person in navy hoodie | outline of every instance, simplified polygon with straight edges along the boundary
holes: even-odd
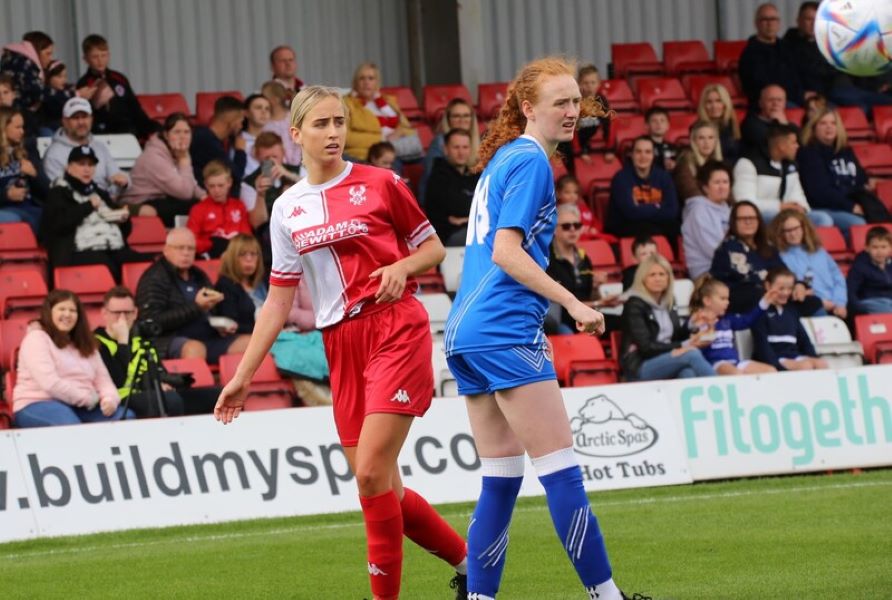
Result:
[[[856,201],[855,192],[868,189],[868,178],[848,143],[847,134],[839,114],[835,109],[828,107],[818,111],[803,129],[803,143],[797,155],[801,182],[811,208],[829,213],[835,226],[841,229],[847,238],[850,226],[865,224],[864,210]]]
[[[611,183],[610,201],[605,226],[606,231],[619,237],[637,236],[642,234],[663,235],[673,243],[678,233],[679,210],[675,187],[670,173],[661,168],[655,168],[654,141],[649,136],[640,136],[634,141],[630,161],[614,177]]]
[[[765,289],[773,293],[773,301],[766,311],[755,323],[752,328],[754,347],[753,358],[773,366],[779,370],[812,370],[829,368],[827,362],[816,356],[816,351],[803,326],[798,312],[788,304],[793,292],[795,276],[787,267],[777,267],[770,270],[765,279]]]
[[[858,314],[892,313],[892,241],[892,234],[885,227],[876,226],[867,231],[865,250],[857,255],[848,273],[847,280],[850,307]]]

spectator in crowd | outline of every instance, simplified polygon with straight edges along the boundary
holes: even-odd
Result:
[[[284,87],[287,92],[287,102],[289,103],[295,94],[303,88],[304,82],[296,76],[297,72],[297,63],[295,50],[287,45],[281,45],[274,48],[270,54],[270,63],[272,74],[272,79],[278,82]]]
[[[800,320],[800,314],[789,303],[793,293],[795,277],[786,267],[780,266],[772,269],[766,276],[765,288],[773,293],[774,299],[766,312],[757,320],[752,329],[754,346],[753,358],[771,365],[780,371],[791,370],[811,370],[828,368],[826,361],[816,356],[816,352]]]
[[[581,301],[596,309],[606,306],[617,306],[620,302],[618,296],[600,297],[598,285],[604,282],[602,277],[593,271],[592,263],[585,251],[577,246],[582,226],[580,215],[576,206],[572,204],[559,204],[557,208],[557,222],[554,236],[550,250],[550,259],[546,272]],[[564,308],[552,302],[552,310],[560,310],[560,317],[557,334],[577,334],[576,322]]]
[[[54,42],[47,34],[41,31],[31,31],[24,34],[22,41],[5,45],[0,59],[0,72],[7,74],[12,78],[16,94],[15,106],[32,117],[36,116],[42,104],[52,92],[47,86],[45,70],[53,60]]]
[[[135,418],[133,412],[121,408],[119,395],[97,350],[97,343],[89,329],[83,307],[78,297],[70,291],[57,289],[48,294],[42,305],[39,318],[31,324],[22,342],[19,353],[16,384],[12,393],[15,424],[19,428],[67,425]]]
[[[751,108],[741,125],[742,153],[761,151],[766,154],[768,150],[767,140],[769,126],[778,124],[791,125],[799,133],[798,125],[790,123],[785,113],[786,101],[786,93],[782,87],[777,85],[769,85],[762,89],[759,97],[758,112]]]
[[[106,144],[95,141],[91,132],[93,120],[91,103],[84,98],[76,97],[68,100],[63,107],[62,118],[62,126],[53,136],[52,141],[43,157],[43,168],[49,180],[53,181],[62,176],[66,170],[70,153],[74,148],[85,145],[90,147],[98,161],[94,177],[94,183],[113,198],[117,198],[130,183],[130,179],[117,164]]]
[[[658,248],[655,240],[650,235],[639,235],[634,238],[631,247],[634,264],[624,268],[622,272],[622,282],[624,292],[630,289],[633,283],[638,266],[646,259],[658,253]]]
[[[208,319],[210,311],[223,300],[223,294],[213,289],[210,279],[202,270],[195,266],[195,237],[188,228],[174,228],[168,234],[162,257],[146,270],[139,281],[136,294],[137,304],[142,318],[151,319],[160,326],[161,333],[155,340],[156,347],[162,358],[201,358],[212,364],[217,364],[221,355],[228,353],[243,353],[251,336],[235,334],[234,328],[223,327],[219,330],[212,327]]]
[[[666,140],[666,136],[670,128],[670,118],[667,110],[658,106],[653,106],[645,114],[646,131],[653,143],[654,149],[654,165],[662,168],[669,172],[674,172],[676,165],[677,148]]]
[[[70,99],[78,95],[74,84],[68,82],[66,65],[60,61],[54,59],[47,67],[45,74],[49,93],[42,104],[38,118],[43,128],[54,133],[60,127],[63,109],[66,102]]]
[[[602,225],[582,196],[578,180],[572,175],[567,174],[560,177],[555,183],[555,190],[556,204],[561,205],[568,204],[576,207],[580,215],[582,226],[579,239],[592,239],[605,236],[601,233]]]
[[[244,174],[247,160],[245,139],[239,136],[244,120],[243,102],[232,96],[222,96],[215,101],[213,114],[210,124],[206,127],[199,126],[194,129],[190,149],[194,176],[199,185],[204,185],[202,174],[204,167],[213,160],[221,161],[229,168],[235,184],[239,185]]]
[[[39,238],[47,250],[51,264],[55,267],[72,265],[103,264],[107,267],[116,281],[120,281],[121,265],[126,262],[138,262],[148,259],[145,255],[134,251],[125,245],[130,231],[129,212],[128,207],[120,207],[93,181],[98,159],[91,147],[86,145],[73,148],[69,153],[68,164],[65,174],[54,182],[49,191],[39,226]]]
[[[892,313],[892,252],[892,235],[884,226],[874,226],[867,231],[865,249],[856,256],[847,276],[847,285],[849,300],[848,306],[858,314]]]
[[[866,114],[871,115],[873,106],[892,104],[892,96],[876,92],[856,86],[852,78],[845,73],[833,67],[824,57],[818,48],[814,32],[816,15],[819,3],[815,1],[807,1],[800,4],[797,16],[797,27],[790,27],[784,35],[783,41],[793,58],[793,64],[796,69],[806,96],[815,93],[830,99],[835,104],[845,106],[859,106]]]
[[[277,134],[283,142],[284,152],[284,162],[291,165],[297,166],[301,165],[302,155],[301,148],[292,139],[290,129],[289,97],[285,88],[279,81],[268,81],[261,87],[261,93],[270,101],[270,119],[262,129]]]
[[[394,170],[397,160],[395,147],[389,142],[377,142],[370,147],[368,153],[368,163],[374,166],[390,170]]]
[[[689,198],[684,207],[681,230],[684,240],[684,252],[687,270],[690,277],[696,279],[709,271],[715,251],[721,244],[729,228],[732,200],[731,196],[732,178],[731,169],[721,161],[709,160],[698,169],[697,180],[701,191],[699,195]]]
[[[427,182],[433,170],[435,159],[445,156],[445,138],[447,133],[455,129],[461,129],[467,131],[471,137],[471,148],[467,166],[472,169],[477,162],[480,138],[476,113],[473,107],[462,98],[453,98],[449,102],[437,127],[437,134],[431,142],[425,154],[423,165],[423,173],[419,183],[418,198],[420,203],[424,205],[426,201]]]
[[[764,374],[777,371],[773,366],[753,360],[741,360],[735,345],[734,332],[750,329],[755,322],[768,308],[774,299],[776,292],[769,290],[752,311],[746,314],[728,314],[727,310],[730,302],[728,286],[707,273],[698,279],[691,297],[690,310],[703,319],[700,329],[714,338],[710,345],[701,350],[705,358],[713,367],[718,375]]]
[[[798,311],[804,316],[832,314],[846,320],[848,312],[846,306],[847,300],[846,281],[835,261],[821,245],[820,239],[809,221],[799,210],[783,210],[770,225],[770,241],[777,249],[784,264],[795,275],[797,283],[793,291],[793,300],[802,301],[807,296],[814,296],[820,299],[822,305],[817,312],[809,312]]]
[[[239,233],[253,234],[245,205],[237,198],[231,196],[233,181],[228,167],[220,161],[211,161],[204,167],[203,176],[208,195],[190,209],[187,226],[196,237],[196,253],[213,258],[219,257],[227,247],[229,240]]]
[[[858,201],[871,202],[863,198],[869,194],[869,181],[866,174],[848,143],[847,134],[838,112],[829,107],[817,113],[807,124],[803,132],[803,144],[797,155],[804,191],[811,207],[825,212],[830,215],[833,224],[842,230],[847,237],[851,226],[865,224],[865,210]],[[873,202],[880,206],[879,200],[874,197]]]
[[[186,215],[197,199],[206,195],[195,179],[190,152],[192,130],[187,116],[182,113],[173,113],[166,118],[159,132],[148,140],[143,151],[137,159],[131,172],[131,184],[122,197],[122,201],[131,206],[131,212],[144,216],[159,216],[167,227],[173,227],[175,216]]]
[[[285,190],[301,179],[300,166],[287,163],[283,140],[273,131],[264,131],[254,140],[253,155],[259,166],[242,180],[239,197],[248,211],[251,226],[256,229],[268,223],[273,203]],[[259,195],[261,201],[257,201]]]
[[[398,107],[396,99],[392,96],[385,96],[380,93],[380,72],[378,66],[373,63],[367,62],[359,65],[354,73],[351,92],[344,98],[349,111],[347,138],[344,154],[361,161],[367,160],[369,147],[376,142],[389,141],[396,147],[398,159],[422,158],[421,144],[416,133]]]
[[[0,107],[0,222],[27,222],[36,233],[39,223],[42,210],[42,202],[48,193],[48,184],[40,169],[40,162],[35,148],[29,153],[24,144],[25,129],[23,112],[19,109],[10,107]]]
[[[268,290],[264,278],[266,272],[258,240],[249,234],[238,234],[230,242],[221,259],[220,272],[216,287],[225,296],[215,310],[217,315],[231,319],[237,324],[236,332],[240,334],[251,334],[254,328],[255,315],[260,309],[266,299]]]
[[[0,72],[0,107],[13,107],[16,102],[16,94],[14,80],[10,73]]]
[[[471,137],[468,131],[463,129],[453,129],[446,134],[445,156],[436,159],[430,179],[430,186],[425,210],[435,230],[446,246],[464,246],[467,235],[467,229],[471,206],[479,174],[471,172],[468,165],[471,148]]]
[[[764,292],[763,283],[769,270],[783,265],[776,251],[768,242],[765,225],[757,206],[751,202],[743,200],[734,204],[730,213],[728,232],[724,240],[716,250],[713,256],[710,273],[729,287],[730,293],[730,312],[744,314],[750,312],[758,303]]]
[[[805,103],[805,111],[803,115],[801,125],[804,126],[821,111],[828,108],[828,104],[827,100],[823,95],[815,94],[808,98]]]
[[[644,234],[661,234],[673,241],[678,233],[678,205],[675,188],[670,174],[665,170],[655,166],[654,143],[649,136],[641,136],[634,141],[631,159],[612,179],[608,213],[605,226],[607,232],[620,237]]]
[[[722,155],[732,165],[740,155],[741,130],[737,115],[728,91],[722,84],[709,84],[703,88],[697,110],[698,120],[712,122],[718,128]]]
[[[773,4],[765,3],[758,7],[755,16],[756,34],[750,37],[740,57],[738,70],[743,91],[747,97],[751,108],[757,104],[761,90],[770,83],[783,87],[786,93],[786,99],[798,106],[802,104],[804,98],[792,52],[778,37],[781,24],[780,13]]]
[[[697,180],[697,171],[708,161],[722,161],[723,157],[718,130],[712,121],[697,121],[690,128],[690,147],[685,149],[680,153],[674,175],[674,179],[679,199],[683,205],[688,198],[701,195],[701,187]]]
[[[245,174],[251,173],[259,167],[253,153],[253,146],[257,136],[262,132],[264,127],[269,123],[271,116],[271,102],[261,94],[252,94],[244,101],[244,111],[245,115],[243,127],[239,134],[245,141],[244,149],[246,156]]]
[[[157,130],[156,123],[148,117],[140,105],[127,77],[122,73],[108,68],[110,54],[107,39],[97,34],[92,34],[85,37],[82,43],[83,58],[88,66],[86,73],[78,80],[76,87],[94,89],[91,99],[94,111],[93,130],[97,133],[107,134],[118,133],[130,133],[144,139]]]
[[[591,144],[595,137],[600,132],[605,146],[609,144],[611,123],[609,118],[589,117],[581,117],[577,124],[576,134],[578,137],[581,159],[586,162],[590,161]],[[601,85],[601,78],[598,70],[592,63],[581,67],[578,72],[577,77],[581,94],[583,99],[590,98],[601,104],[605,111],[610,111],[609,102],[604,96],[598,93]],[[609,150],[604,153],[604,160],[609,163],[615,159],[615,154]]]
[[[139,417],[154,417],[163,415],[153,391],[147,388],[150,365],[146,355],[150,353],[158,378],[162,378],[165,372],[159,356],[140,328],[134,329],[138,313],[133,295],[125,286],[115,286],[104,295],[101,313],[103,325],[95,329],[93,333],[98,343],[98,351],[124,405]],[[184,414],[184,399],[170,384],[161,382],[163,411],[166,416],[179,416]]]
[[[622,313],[622,341],[620,355],[620,363],[627,380],[652,380],[699,377],[716,375],[714,369],[706,360],[700,350],[712,342],[701,330],[691,334],[687,325],[675,310],[673,292],[674,280],[671,266],[665,258],[655,254],[642,262],[637,269],[634,282]]]
[[[806,213],[816,226],[828,226],[833,224],[833,218],[826,212],[812,210],[804,193],[795,161],[799,145],[796,129],[791,125],[778,125],[771,125],[768,134],[768,154],[757,151],[749,151],[739,159],[734,168],[734,180],[733,195],[736,200],[748,200],[758,206],[762,217],[769,223],[781,210],[794,209]]]

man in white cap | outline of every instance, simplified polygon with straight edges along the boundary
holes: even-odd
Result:
[[[129,177],[118,166],[106,144],[95,142],[91,133],[93,122],[91,103],[87,100],[79,97],[72,97],[65,103],[62,113],[62,126],[55,134],[44,156],[43,163],[44,171],[51,182],[62,176],[65,171],[72,148],[84,145],[90,146],[98,159],[94,180],[95,184],[115,199],[129,183]]]

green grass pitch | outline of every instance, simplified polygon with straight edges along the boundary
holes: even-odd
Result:
[[[767,598],[850,599],[891,599],[892,587],[892,469],[857,474],[811,475],[596,493],[590,496],[604,532],[618,584],[628,592],[643,591],[658,599],[763,599]],[[343,514],[149,530],[0,544],[0,598],[242,598],[357,599],[368,597],[363,528],[358,512]],[[543,498],[520,499],[514,518],[500,599],[569,599],[585,597],[552,529]],[[402,599],[452,599],[447,583],[452,574],[447,566],[406,542]],[[442,513],[462,532],[466,527],[472,504],[442,505]]]

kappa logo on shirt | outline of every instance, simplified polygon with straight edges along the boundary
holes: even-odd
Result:
[[[396,393],[393,398],[391,398],[390,402],[395,402],[403,404],[408,404],[410,401],[410,397],[407,391],[403,389],[398,389]]]
[[[363,204],[366,200],[365,194],[366,190],[366,185],[359,185],[357,186],[352,186],[348,188],[348,192],[350,196],[350,203],[355,206],[359,206]]]
[[[300,206],[295,206],[297,207],[294,207],[291,213],[288,218],[293,218],[299,216],[303,214],[307,214],[307,212],[304,208]]]

